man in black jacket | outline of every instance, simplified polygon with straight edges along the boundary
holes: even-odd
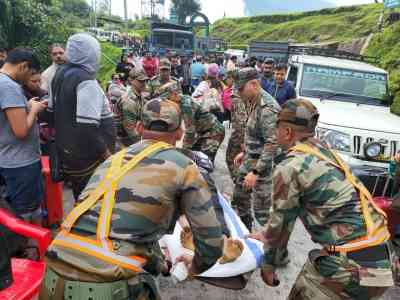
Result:
[[[107,98],[95,78],[97,72],[101,54],[100,46],[96,39],[87,34],[80,33],[72,36],[68,40],[66,52],[68,63],[58,69],[52,84],[49,108],[54,111],[54,125],[56,133],[56,141],[57,149],[61,162],[62,170],[66,179],[71,182],[74,196],[76,200],[96,168],[100,164],[113,153],[115,145],[115,128],[112,115]]]

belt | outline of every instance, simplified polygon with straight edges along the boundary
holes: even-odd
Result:
[[[51,297],[60,292],[56,288],[64,286],[64,299],[70,299],[75,300],[81,299],[104,300],[125,300],[129,299],[129,289],[127,281],[123,280],[107,283],[93,283],[67,280],[61,277],[49,268],[46,269],[45,286],[48,292]]]
[[[355,261],[370,262],[375,262],[381,260],[390,259],[389,254],[389,249],[386,243],[379,245],[370,247],[355,251],[345,253],[346,257]],[[341,256],[341,252],[329,251],[325,248],[329,255],[337,256]]]

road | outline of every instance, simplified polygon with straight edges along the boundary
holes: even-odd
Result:
[[[298,222],[289,242],[289,251],[290,261],[289,265],[284,268],[278,270],[278,276],[281,282],[280,286],[275,288],[267,287],[260,278],[258,270],[253,273],[245,289],[238,291],[234,291],[215,287],[195,280],[175,285],[170,278],[159,277],[159,284],[160,290],[163,300],[180,300],[195,299],[218,300],[281,300],[286,299],[294,282],[304,263],[310,250],[317,246],[310,239],[302,224]],[[214,173],[214,177],[221,192],[231,196],[233,191],[233,184],[230,178],[225,162],[225,154],[227,142],[229,135],[229,131],[218,153],[216,160],[216,167]],[[400,288],[393,288],[384,296],[384,300],[400,300]],[[71,209],[71,194],[70,190],[65,190],[66,212]]]

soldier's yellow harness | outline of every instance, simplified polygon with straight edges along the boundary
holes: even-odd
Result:
[[[336,246],[333,245],[325,247],[328,251],[335,252],[345,253],[359,250],[370,247],[379,245],[390,239],[390,234],[387,228],[387,217],[384,211],[379,208],[373,200],[373,197],[363,184],[359,183],[351,172],[348,167],[334,151],[329,151],[335,159],[335,162],[327,157],[318,150],[306,144],[299,144],[288,150],[291,152],[301,152],[313,155],[324,161],[325,161],[343,171],[347,179],[359,193],[360,197],[362,211],[367,231],[366,236],[350,241],[344,245]],[[370,210],[369,211],[368,202],[380,214],[384,217],[384,221],[377,224],[373,222]]]
[[[132,169],[144,159],[162,150],[170,148],[172,146],[162,142],[158,142],[149,146],[134,157],[122,167],[122,163],[127,151],[126,148],[113,156],[111,165],[102,181],[99,184],[97,188],[93,190],[85,200],[75,207],[62,224],[60,232],[51,244],[71,249],[93,256],[105,262],[125,268],[133,271],[139,273],[146,262],[146,259],[136,256],[122,256],[114,252],[112,243],[109,238],[112,213],[115,202],[115,195],[118,183],[125,174]],[[96,240],[81,236],[70,232],[77,220],[90,209],[95,206],[98,201],[102,201],[100,214],[97,227],[96,236]]]

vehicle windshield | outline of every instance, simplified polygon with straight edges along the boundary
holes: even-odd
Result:
[[[173,46],[173,33],[171,32],[154,32],[153,35],[153,42],[155,46],[160,47],[168,47],[172,48]]]
[[[194,37],[192,33],[179,32],[169,31],[155,31],[153,34],[153,40],[154,46],[159,47],[170,48],[174,48],[186,50],[190,50],[193,49],[193,43]]]
[[[187,50],[191,50],[193,47],[193,34],[191,33],[176,33],[175,36],[175,48]]]
[[[387,76],[384,74],[337,68],[315,65],[310,65],[306,64],[304,67],[302,83],[300,94],[306,97],[314,97],[321,98],[321,100],[328,99],[372,105],[387,106],[386,99],[388,93],[387,88]]]

